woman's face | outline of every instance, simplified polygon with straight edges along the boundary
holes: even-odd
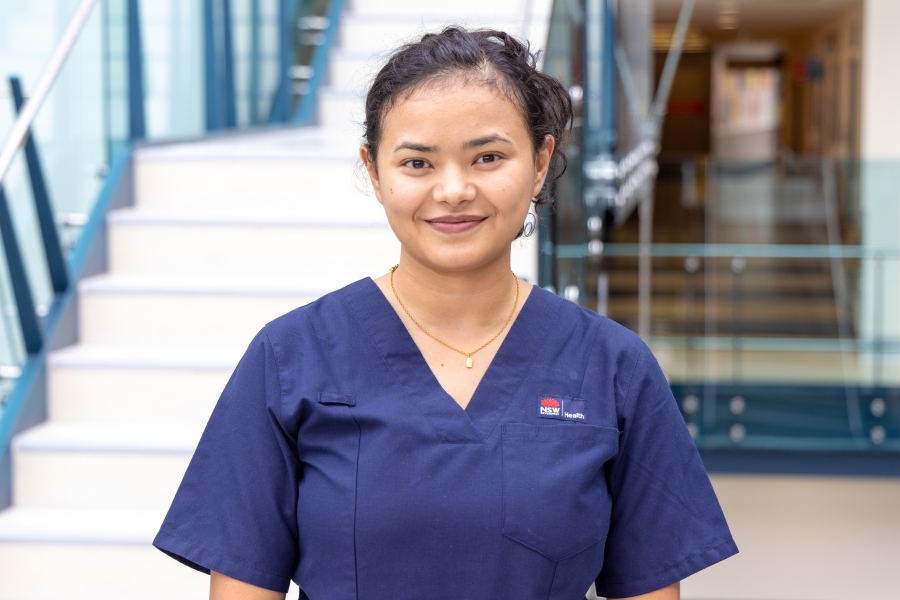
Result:
[[[502,93],[485,84],[459,79],[424,86],[393,106],[384,117],[376,164],[370,162],[365,145],[359,150],[372,180],[377,199],[383,205],[390,225],[401,243],[403,253],[429,269],[441,272],[475,269],[503,260],[508,264],[511,243],[523,225],[531,200],[543,186],[554,144],[553,136],[548,136],[544,148],[535,154],[529,132],[519,108]]]

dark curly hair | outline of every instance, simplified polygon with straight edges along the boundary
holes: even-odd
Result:
[[[532,52],[529,45],[502,31],[487,29],[469,30],[456,26],[450,26],[437,33],[426,34],[418,41],[404,45],[394,52],[374,78],[365,100],[364,140],[372,162],[376,159],[385,116],[396,102],[410,94],[421,85],[437,81],[448,76],[473,74],[481,81],[502,89],[520,109],[531,135],[535,153],[544,146],[546,135],[551,135],[556,142],[544,186],[534,200],[536,207],[553,203],[549,191],[550,185],[564,173],[567,164],[565,144],[572,118],[572,102],[567,90],[559,81],[537,69],[538,53]]]

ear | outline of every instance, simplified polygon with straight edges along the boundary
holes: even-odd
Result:
[[[371,181],[376,198],[378,202],[383,204],[383,202],[379,185],[379,178],[375,163],[371,158],[372,158],[367,145],[364,144],[360,146],[359,151],[360,158],[366,168]]]
[[[545,136],[543,145],[536,154],[535,161],[535,184],[533,189],[532,196],[536,196],[541,190],[547,177],[551,160],[555,146],[555,138],[549,134]]]

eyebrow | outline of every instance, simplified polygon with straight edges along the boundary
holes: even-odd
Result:
[[[462,145],[464,149],[468,149],[480,147],[495,142],[502,142],[512,144],[510,140],[497,134],[490,135],[468,141]],[[394,153],[404,149],[425,153],[434,153],[440,149],[436,146],[432,146],[411,142],[403,142],[394,148]]]
[[[403,142],[396,147],[393,152],[396,152],[405,149],[411,150],[416,152],[429,153],[433,153],[438,151],[438,148],[435,146],[430,146],[422,144],[411,142]]]
[[[512,145],[511,141],[497,134],[493,134],[491,135],[482,137],[466,142],[463,146],[464,149],[468,149],[475,148],[489,144],[493,142],[504,142]]]

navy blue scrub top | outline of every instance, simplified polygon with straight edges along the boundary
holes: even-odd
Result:
[[[364,279],[274,320],[256,336],[222,393],[154,545],[184,563],[207,573],[210,569],[263,588],[286,591],[292,578],[309,599],[581,600],[594,581],[600,595],[619,599],[662,588],[738,552],[712,488],[665,378],[649,349],[630,330],[535,286],[464,411],[441,387],[394,310],[372,279]]]

